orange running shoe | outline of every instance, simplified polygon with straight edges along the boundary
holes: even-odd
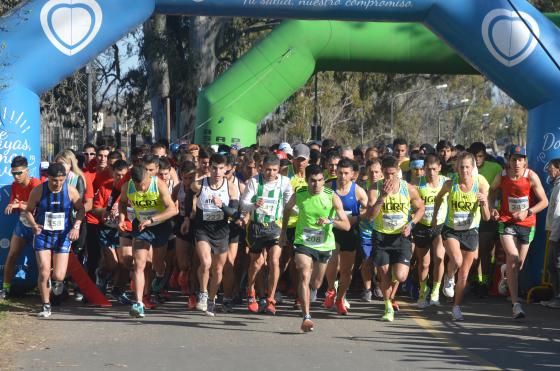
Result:
[[[326,292],[326,296],[323,305],[323,307],[327,309],[331,309],[334,305],[336,296],[336,291],[334,290],[329,290]]]
[[[259,308],[258,301],[257,301],[255,296],[255,292],[251,292],[253,293],[248,293],[247,300],[248,306],[248,310],[252,313],[258,313]]]
[[[190,294],[192,295],[188,295],[187,309],[190,310],[195,310],[197,301],[196,300],[196,295],[194,294]]]
[[[275,308],[276,303],[274,299],[272,298],[268,298],[267,301],[266,309],[265,310],[267,314],[275,315],[276,311],[276,306]]]
[[[153,302],[151,299],[150,295],[144,295],[143,300],[144,307],[147,309],[153,309],[157,307],[157,304],[153,303]]]
[[[311,322],[311,317],[310,315],[306,315],[303,320],[301,327],[301,329],[304,333],[306,332],[310,332],[314,330],[314,325],[312,321]]]
[[[343,315],[347,315],[348,312],[346,308],[344,303],[344,299],[337,299],[335,302],[335,304],[338,314]]]
[[[400,308],[399,307],[398,303],[397,303],[396,299],[391,299],[391,303],[394,311],[397,312],[398,312]]]

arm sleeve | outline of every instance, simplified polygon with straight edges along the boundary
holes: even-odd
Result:
[[[221,209],[223,211],[225,215],[229,217],[233,216],[238,212],[239,206],[239,200],[230,200],[228,206],[223,205]]]
[[[241,209],[243,211],[247,212],[251,212],[255,210],[255,206],[252,200],[256,193],[255,191],[254,180],[252,177],[248,182],[246,186],[240,201]]]
[[[84,178],[81,176],[79,176],[78,181],[76,185],[76,188],[82,200],[84,200],[84,197],[86,189],[84,181]]]

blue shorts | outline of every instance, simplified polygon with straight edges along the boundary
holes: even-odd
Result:
[[[132,223],[133,229],[132,233],[133,239],[145,241],[155,248],[162,247],[167,247],[168,241],[170,236],[172,232],[172,227],[170,221],[168,220],[154,226],[150,226],[146,227],[143,231],[138,231],[139,222],[136,218]]]
[[[61,253],[65,254],[70,252],[71,246],[71,241],[69,240],[68,233],[63,233],[59,235],[52,236],[42,233],[34,237],[34,249],[37,251],[51,250],[54,253]]]
[[[101,226],[98,230],[99,243],[101,247],[107,247],[113,249],[120,247],[119,230],[115,228],[110,228],[105,226]]]
[[[32,242],[34,238],[34,234],[32,229],[31,228],[26,226],[18,219],[13,234],[14,235],[18,237],[22,238],[29,242]]]

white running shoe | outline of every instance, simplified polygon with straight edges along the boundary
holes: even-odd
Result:
[[[420,309],[424,309],[428,307],[430,305],[428,301],[424,298],[417,300],[417,307]]]
[[[40,318],[49,318],[51,315],[51,306],[48,304],[43,304],[42,309],[43,310],[36,315]]]
[[[514,304],[512,308],[513,316],[514,319],[520,319],[525,317],[525,313],[522,307],[521,303],[518,303],[518,302]]]
[[[463,320],[463,316],[461,310],[459,306],[453,306],[452,309],[452,314],[453,320],[457,321],[461,321]]]
[[[346,309],[350,309],[351,307],[350,303],[347,301],[346,296],[344,299],[344,305]]]
[[[444,277],[444,282],[442,291],[445,296],[449,298],[455,297],[454,296],[454,290],[455,282],[454,277],[449,278],[446,274]]]
[[[509,290],[506,274],[506,264],[502,264],[500,268],[501,273],[501,277],[498,288],[500,295],[507,295]]]
[[[198,298],[196,306],[196,309],[199,311],[206,312],[208,307],[208,292],[198,293]]]

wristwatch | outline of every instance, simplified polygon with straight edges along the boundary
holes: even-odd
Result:
[[[528,218],[529,217],[533,215],[533,211],[530,209],[528,209],[527,214]]]

